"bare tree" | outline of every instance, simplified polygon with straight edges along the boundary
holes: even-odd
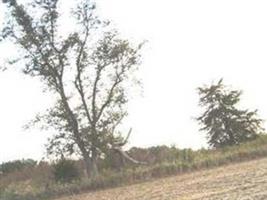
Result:
[[[52,153],[58,150],[72,154],[78,151],[84,160],[88,176],[93,177],[98,175],[97,160],[111,150],[116,150],[127,159],[139,163],[122,151],[122,147],[127,143],[128,137],[123,138],[117,128],[127,114],[126,107],[128,100],[127,88],[136,84],[134,73],[138,68],[140,61],[139,51],[142,45],[133,46],[126,40],[120,39],[118,33],[109,29],[108,23],[100,20],[94,15],[95,5],[89,1],[83,0],[78,2],[69,19],[69,26],[73,26],[72,31],[66,35],[60,24],[61,15],[59,7],[59,0],[36,0],[26,6],[18,3],[17,0],[3,0],[7,9],[7,20],[2,31],[2,40],[8,40],[20,48],[20,59],[14,59],[9,63],[22,66],[24,74],[40,78],[46,89],[56,96],[57,101],[54,106],[45,113],[37,116],[33,123],[41,122],[43,128],[53,128],[57,130],[58,134],[51,138],[47,147],[48,152]]]

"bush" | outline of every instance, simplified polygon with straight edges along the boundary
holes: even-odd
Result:
[[[54,172],[53,170],[55,181],[63,183],[69,183],[79,179],[80,178],[80,174],[78,169],[75,164],[75,161],[63,159],[59,161],[53,166],[54,168]]]

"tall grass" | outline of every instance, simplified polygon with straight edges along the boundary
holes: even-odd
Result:
[[[18,176],[18,174],[11,174],[5,177],[0,178],[0,184],[5,181],[5,187],[0,187],[0,200],[37,200],[48,199],[63,195],[70,195],[80,193],[87,191],[119,186],[121,185],[130,184],[162,177],[190,172],[203,169],[207,169],[231,163],[265,157],[267,154],[267,136],[264,135],[253,141],[236,146],[228,147],[216,150],[210,150],[204,149],[193,151],[189,149],[185,150],[180,150],[173,148],[168,153],[168,159],[162,159],[144,166],[127,166],[120,171],[116,171],[109,168],[103,169],[101,175],[97,178],[92,180],[82,179],[73,183],[63,184],[58,184],[52,181],[50,177],[43,177],[38,178],[38,182],[36,179],[39,175],[37,170],[32,178],[27,180],[13,178],[13,182],[6,181],[6,178],[10,176]],[[43,174],[40,170],[39,173]]]

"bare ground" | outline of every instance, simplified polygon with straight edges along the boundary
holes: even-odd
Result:
[[[234,164],[213,169],[200,171],[188,174],[159,179],[153,181],[112,189],[105,190],[69,197],[65,197],[57,200],[173,200],[203,200],[201,199],[210,200],[258,200],[267,200],[267,158],[246,162]]]

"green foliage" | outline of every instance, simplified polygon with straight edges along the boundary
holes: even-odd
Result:
[[[24,168],[30,167],[34,167],[35,166],[37,162],[31,159],[25,159],[27,160],[22,159],[24,160],[16,160],[3,163],[0,166],[0,172],[5,175],[6,174],[21,170]]]
[[[57,182],[65,183],[69,183],[79,179],[80,178],[80,174],[77,167],[76,168],[75,162],[71,160],[62,159],[56,163],[53,167],[54,167],[54,177]]]
[[[217,148],[229,145],[236,145],[246,141],[252,140],[256,138],[259,134],[263,132],[262,121],[261,119],[257,118],[257,110],[253,111],[238,109],[236,105],[240,102],[241,91],[228,89],[223,83],[222,78],[217,84],[213,84],[209,86],[205,86],[198,89],[200,97],[199,105],[205,109],[203,114],[199,117],[197,119],[202,126],[201,130],[206,131],[209,145],[213,147]]]

